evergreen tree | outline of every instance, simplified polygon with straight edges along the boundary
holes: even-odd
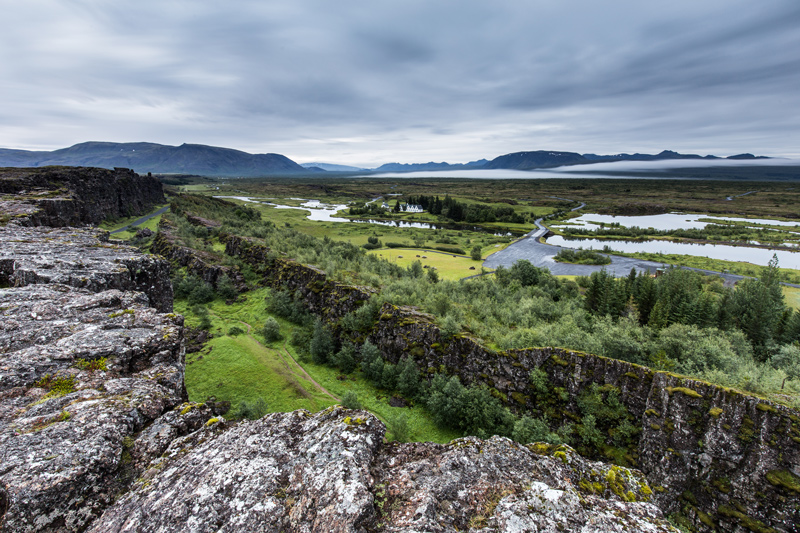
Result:
[[[321,320],[316,320],[312,336],[309,346],[309,350],[313,361],[318,364],[325,364],[333,353],[335,348],[333,338],[329,330],[323,324]]]
[[[398,363],[397,368],[398,372],[397,379],[397,388],[402,395],[407,398],[415,398],[419,389],[419,370],[411,357],[405,357]]]

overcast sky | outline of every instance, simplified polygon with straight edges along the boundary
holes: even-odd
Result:
[[[254,153],[279,152],[298,162],[314,161],[369,166],[387,162],[468,161],[517,151],[543,149],[601,153],[677,151],[729,155],[747,151],[767,155],[800,156],[800,3],[796,0],[608,0],[377,0],[207,1],[121,0],[0,0],[0,147],[50,150],[85,141],[147,141],[167,144],[196,143],[230,147]]]

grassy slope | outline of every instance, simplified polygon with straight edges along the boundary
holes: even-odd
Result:
[[[203,401],[209,396],[230,401],[234,407],[241,401],[253,401],[260,397],[265,399],[271,412],[284,412],[302,408],[315,412],[337,402],[323,390],[340,399],[349,389],[355,392],[363,406],[385,421],[400,414],[406,417],[412,440],[447,442],[460,435],[438,428],[425,410],[419,407],[395,408],[388,405],[389,393],[376,388],[358,372],[343,379],[338,370],[308,362],[296,363],[298,357],[292,346],[284,341],[269,343],[255,331],[269,316],[264,309],[264,301],[269,289],[260,289],[246,294],[246,300],[229,306],[219,299],[208,304],[214,338],[209,341],[201,352],[186,355],[186,385],[191,401]],[[185,300],[175,300],[175,311],[185,315],[187,325],[197,326],[199,320]],[[284,339],[288,338],[294,325],[276,317],[280,324]],[[225,335],[234,326],[247,330],[250,325],[250,333],[233,336]]]

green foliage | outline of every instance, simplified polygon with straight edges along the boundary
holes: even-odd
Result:
[[[564,248],[555,255],[554,260],[560,262],[577,264],[600,265],[611,264],[611,258],[607,256],[590,249],[581,249],[575,250]]]
[[[343,373],[348,374],[354,371],[358,364],[355,348],[353,344],[348,342],[343,345],[340,351],[332,356],[332,363],[336,366],[340,368]]]
[[[241,335],[245,333],[245,330],[237,326],[232,326],[228,331],[228,335],[231,336],[236,336]]]
[[[476,245],[471,249],[470,254],[471,259],[472,259],[476,261],[480,261],[482,258],[482,248],[480,245]]]
[[[314,324],[313,331],[309,346],[309,351],[314,362],[318,364],[325,364],[333,354],[335,347],[334,339],[330,331],[325,326],[321,320],[316,320]]]
[[[231,414],[231,418],[236,419],[245,419],[256,420],[261,418],[269,412],[267,403],[263,398],[259,398],[253,401],[242,401]]]
[[[410,438],[410,433],[407,416],[398,413],[387,419],[387,428],[392,435],[393,440],[400,442],[408,442]]]
[[[80,358],[75,361],[74,366],[83,370],[86,370],[91,372],[96,371],[107,371],[107,358],[101,357],[102,358],[88,360],[86,359]]]
[[[57,377],[46,374],[36,382],[32,386],[47,389],[48,391],[47,397],[60,397],[75,391],[75,376],[67,376]]]
[[[409,398],[414,398],[420,390],[420,384],[419,371],[416,364],[411,357],[405,357],[397,364],[397,388],[404,397]]]
[[[282,337],[280,329],[280,325],[277,320],[273,317],[269,317],[264,323],[261,332],[267,342],[275,342],[281,339]]]
[[[222,298],[226,300],[231,300],[237,298],[238,292],[234,284],[230,278],[226,275],[221,275],[217,281],[216,291],[218,295]]]
[[[341,405],[347,409],[358,410],[362,409],[362,406],[360,402],[356,393],[352,390],[345,393],[342,397],[341,401]]]
[[[551,432],[549,427],[543,418],[535,418],[525,415],[514,423],[512,434],[512,439],[520,443],[525,444],[537,442],[544,442],[557,445],[563,443],[562,439],[557,433]]]

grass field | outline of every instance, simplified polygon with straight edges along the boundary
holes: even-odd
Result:
[[[420,261],[424,267],[435,268],[441,279],[456,280],[482,273],[481,261],[474,261],[470,257],[450,254],[436,251],[420,249],[409,249],[397,248],[395,249],[383,249],[370,251],[371,254],[384,258],[405,268],[409,267],[414,261]]]
[[[391,407],[388,402],[390,394],[375,387],[358,372],[345,376],[335,369],[300,360],[293,347],[286,342],[295,326],[277,317],[284,339],[270,344],[256,331],[270,315],[264,309],[264,300],[270,289],[259,289],[245,294],[246,300],[228,305],[218,299],[207,305],[212,324],[211,332],[214,336],[199,353],[187,354],[185,381],[190,400],[200,402],[211,396],[231,402],[233,409],[242,401],[252,402],[262,397],[267,403],[270,412],[285,412],[303,408],[315,412],[335,403],[348,391],[354,391],[364,407],[386,422],[401,415],[407,419],[411,440],[447,442],[461,435],[437,427],[425,410],[420,407]],[[175,300],[175,311],[185,316],[187,325],[196,326],[200,321],[185,300]],[[227,334],[235,326],[246,332],[232,337]]]
[[[785,300],[787,305],[795,309],[800,310],[800,288],[789,287],[783,286],[782,288]]]

